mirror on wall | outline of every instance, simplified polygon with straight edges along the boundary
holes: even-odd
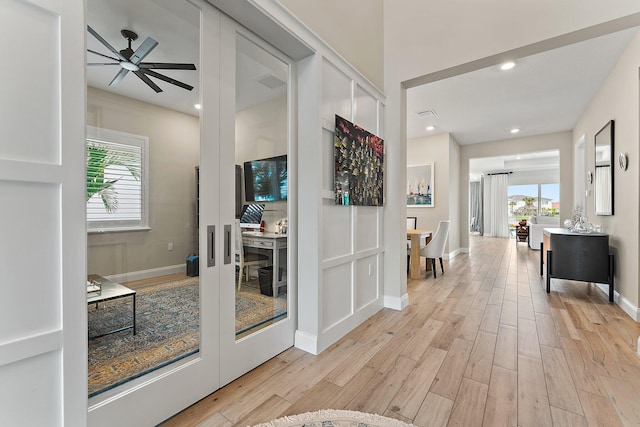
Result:
[[[613,207],[614,193],[614,180],[612,162],[614,147],[614,121],[610,120],[595,136],[595,177],[594,181],[595,211],[596,215],[614,215]]]

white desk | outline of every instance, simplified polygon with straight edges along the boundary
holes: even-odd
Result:
[[[286,287],[287,283],[286,275],[287,273],[287,259],[285,250],[283,273],[281,279],[279,274],[281,266],[280,251],[287,248],[287,235],[268,232],[242,232],[243,244],[244,248],[255,248],[271,251],[271,258],[273,269],[272,281],[273,287],[273,296],[277,298],[279,287]]]

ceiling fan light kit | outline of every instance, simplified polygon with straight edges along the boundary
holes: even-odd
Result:
[[[124,29],[120,31],[122,35],[128,42],[128,47],[119,51],[117,50],[88,25],[87,27],[88,32],[93,36],[112,53],[115,57],[103,54],[88,48],[88,52],[111,60],[116,62],[90,63],[86,64],[89,66],[106,66],[117,65],[121,68],[109,84],[109,86],[117,86],[127,74],[131,71],[146,84],[150,87],[157,93],[164,91],[148,77],[150,76],[190,91],[194,88],[192,86],[154,71],[152,69],[177,70],[196,70],[195,64],[177,63],[149,62],[141,62],[159,43],[151,37],[147,37],[141,45],[134,51],[132,48],[132,42],[138,39],[138,35],[133,31]]]

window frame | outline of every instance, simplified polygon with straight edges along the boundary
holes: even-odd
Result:
[[[560,186],[560,182],[537,183],[533,183],[525,184],[511,184],[507,187],[524,186],[537,186],[536,209],[536,216],[547,216],[542,214],[542,185],[556,185]],[[560,217],[560,210],[558,210],[558,214],[550,217]],[[507,204],[507,210],[509,207]]]
[[[137,220],[111,220],[89,221],[87,215],[85,201],[85,215],[88,233],[105,233],[135,231],[143,231],[150,230],[149,219],[149,137],[138,135],[107,129],[90,126],[87,126],[85,145],[85,153],[88,142],[93,141],[100,143],[109,143],[140,147],[142,156],[140,176],[141,188],[141,219]],[[86,154],[85,156],[85,187],[86,183]]]

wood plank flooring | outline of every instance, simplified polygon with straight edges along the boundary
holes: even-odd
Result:
[[[408,282],[410,304],[404,311],[382,310],[318,356],[313,356],[293,347],[165,422],[164,426],[215,426],[250,425],[284,416],[327,408],[356,410],[381,414],[421,426],[640,426],[640,358],[635,352],[640,326],[617,306],[609,303],[606,295],[593,285],[553,279],[551,294],[546,294],[544,282],[538,272],[539,253],[511,240],[471,236],[471,255],[460,255],[445,264],[445,274]]]

